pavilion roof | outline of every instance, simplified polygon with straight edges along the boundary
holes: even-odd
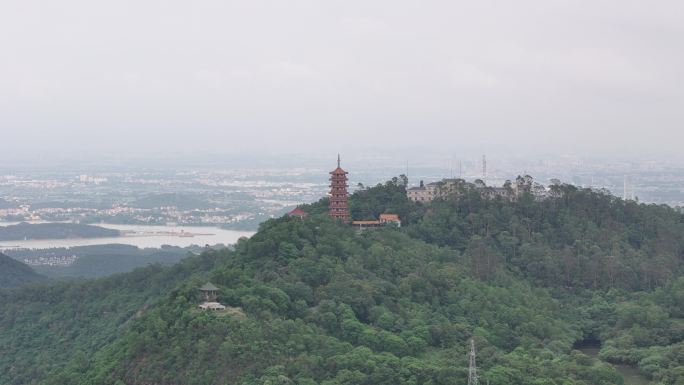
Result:
[[[207,282],[198,290],[203,291],[217,291],[220,289],[217,287],[213,284],[209,282]]]

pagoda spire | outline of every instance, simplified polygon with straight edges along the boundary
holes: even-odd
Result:
[[[346,223],[350,221],[350,217],[348,199],[348,183],[347,172],[341,168],[341,160],[338,152],[338,166],[334,171],[330,172],[330,182],[329,205],[328,213],[330,217],[342,220]]]

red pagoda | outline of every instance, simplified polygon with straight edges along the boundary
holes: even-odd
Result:
[[[348,206],[347,175],[348,173],[340,167],[340,157],[338,153],[338,166],[334,171],[330,172],[331,175],[330,180],[329,215],[330,217],[342,220],[346,223],[350,221],[349,204]]]

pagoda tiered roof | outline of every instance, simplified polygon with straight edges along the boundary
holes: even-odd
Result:
[[[328,213],[329,217],[340,219],[346,222],[350,219],[348,204],[347,176],[348,172],[341,168],[339,153],[338,158],[337,168],[330,173],[331,175],[330,180],[331,182],[330,187]]]
[[[343,169],[342,168],[338,166],[335,170],[334,170],[329,173],[334,175],[337,174],[348,174],[348,172]]]

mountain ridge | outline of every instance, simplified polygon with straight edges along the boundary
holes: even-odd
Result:
[[[47,280],[47,278],[37,273],[29,266],[0,253],[0,288],[17,287],[32,283],[39,282]]]
[[[156,292],[154,301],[136,317],[103,334],[107,342],[94,346],[79,342],[72,354],[31,380],[41,384],[262,384],[425,384],[438,385],[466,384],[468,339],[476,339],[482,379],[493,385],[566,382],[578,385],[622,383],[621,375],[604,361],[636,365],[646,377],[669,385],[684,379],[680,351],[684,351],[684,280],[682,270],[684,217],[670,208],[626,202],[607,194],[566,185],[558,187],[557,196],[541,202],[526,194],[515,202],[484,198],[474,189],[424,205],[407,201],[405,185],[396,180],[352,194],[350,205],[353,217],[373,217],[382,212],[401,213],[403,226],[359,232],[327,217],[325,200],[302,207],[311,214],[304,220],[286,217],[266,221],[252,238],[238,242],[234,251],[211,252],[185,260],[187,268],[176,282],[166,282],[167,292]],[[239,313],[210,313],[197,310],[201,298],[198,288],[208,280],[220,287],[219,300]],[[123,274],[112,280],[88,281],[80,285],[107,285],[112,296],[125,292],[122,283],[134,275]],[[574,349],[579,343],[598,340],[602,345],[599,361]],[[17,323],[8,308],[0,308],[0,327],[10,331]],[[204,258],[212,258],[212,263],[194,271],[191,266]],[[18,362],[0,358],[0,370]],[[130,298],[140,304],[144,296],[129,292]],[[84,306],[98,306],[96,301],[85,301]]]

